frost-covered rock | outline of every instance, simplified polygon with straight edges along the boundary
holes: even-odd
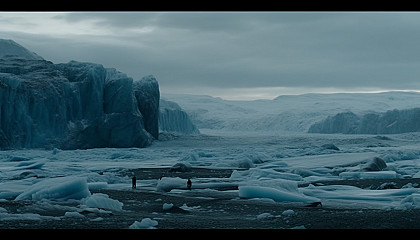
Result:
[[[385,161],[382,158],[376,157],[373,158],[368,160],[367,163],[362,166],[362,170],[367,171],[381,171],[387,167],[387,165]]]
[[[340,149],[338,147],[333,144],[329,143],[330,144],[325,144],[321,146],[323,149],[326,149],[339,151]]]
[[[166,100],[160,99],[159,125],[159,130],[163,132],[171,132],[189,134],[198,134],[200,133],[198,129],[192,122],[188,114],[175,102]]]
[[[24,53],[29,51],[21,47],[20,51],[13,50],[14,55],[4,54],[9,52],[4,49],[0,40],[0,73],[0,149],[15,148],[44,148],[80,149],[102,147],[145,147],[150,145],[157,130],[158,122],[157,118],[159,97],[159,89],[156,78],[138,81],[145,84],[134,84],[133,79],[114,69],[105,68],[100,64],[71,61],[67,63],[57,64],[35,57],[29,57]],[[137,95],[143,96],[138,99]]]

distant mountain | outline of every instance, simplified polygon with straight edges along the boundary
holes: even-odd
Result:
[[[30,60],[44,60],[43,58],[35,53],[28,50],[17,43],[15,41],[7,39],[0,39],[0,58],[1,58],[8,55],[15,56],[16,56]]]
[[[179,94],[163,94],[164,98],[178,103],[182,109],[188,113],[194,125],[199,128],[201,133],[205,133],[206,129],[214,131],[244,133],[242,132],[267,133],[280,132],[306,133],[313,124],[321,122],[330,116],[338,115],[335,120],[331,122],[331,127],[342,132],[351,132],[353,128],[351,121],[355,119],[352,114],[359,116],[366,115],[364,121],[368,121],[369,114],[381,115],[386,112],[396,109],[401,110],[405,109],[420,108],[420,92],[391,91],[378,93],[346,93],[322,94],[282,95],[273,100],[236,101],[206,96]],[[410,114],[400,111],[400,116],[409,116]],[[353,113],[347,115],[339,113]],[[363,126],[369,126],[367,122]]]

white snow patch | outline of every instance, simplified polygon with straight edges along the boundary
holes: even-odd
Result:
[[[258,217],[255,218],[260,219],[264,219],[274,217],[272,214],[268,213],[262,213],[256,216]]]
[[[158,224],[158,222],[149,218],[143,218],[140,222],[136,221],[131,225],[130,224],[129,229],[155,229]]]
[[[64,214],[64,217],[81,218],[84,218],[85,216],[77,212],[67,212]]]
[[[166,211],[170,209],[174,206],[172,203],[164,203],[162,207],[163,210]]]
[[[116,211],[121,211],[122,209],[123,203],[117,200],[111,199],[107,194],[99,193],[95,193],[90,196],[82,200],[82,203],[87,206],[93,208],[99,208],[111,210]]]
[[[293,209],[289,209],[282,212],[283,217],[284,216],[290,216],[295,214],[295,211],[291,210]]]

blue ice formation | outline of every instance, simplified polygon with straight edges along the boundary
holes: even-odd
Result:
[[[158,120],[159,122],[159,130],[162,132],[166,132],[186,134],[200,134],[200,132],[196,126],[192,122],[188,114],[176,103],[168,100],[160,99],[160,112]]]
[[[81,149],[103,147],[145,147],[151,144],[153,139],[157,139],[159,102],[159,84],[152,75],[137,81],[115,69],[105,68],[99,64],[84,62],[71,61],[67,63],[57,64],[45,60],[27,50],[11,40],[0,40],[0,149],[23,148],[46,148]]]

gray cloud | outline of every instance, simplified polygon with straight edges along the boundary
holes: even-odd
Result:
[[[169,92],[173,89],[180,92],[183,88],[187,94],[199,88],[223,89],[269,87],[306,88],[308,92],[321,88],[352,89],[420,89],[417,76],[420,76],[420,13],[416,12],[234,12],[70,12],[57,14],[51,17],[51,25],[88,27],[93,29],[91,34],[83,28],[83,34],[77,32],[60,35],[19,31],[2,31],[0,34],[16,40],[29,49],[54,62],[64,62],[73,60],[98,62],[108,67],[113,67],[135,78],[140,78],[145,75],[153,74],[158,78],[161,88]],[[3,16],[3,23],[22,24],[22,17],[17,21]]]

